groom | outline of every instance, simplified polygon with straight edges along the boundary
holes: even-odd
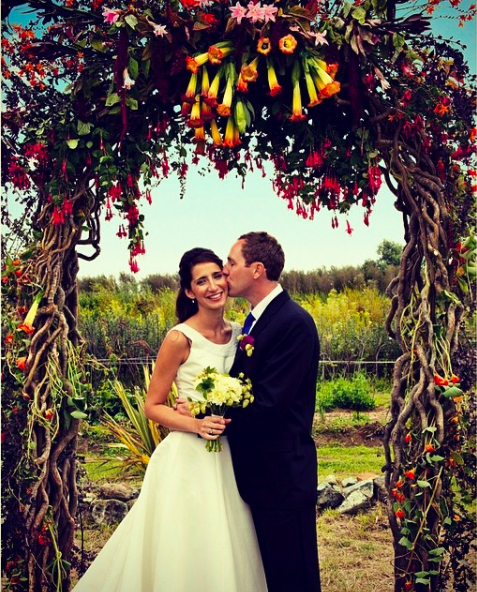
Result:
[[[231,448],[237,484],[241,495],[251,508],[264,565],[269,592],[320,592],[316,526],[317,455],[311,431],[314,413],[319,352],[319,342],[315,324],[311,316],[288,296],[278,282],[284,263],[284,253],[276,239],[264,232],[251,232],[241,236],[232,247],[224,269],[231,297],[242,297],[250,301],[253,317],[246,342],[253,347],[251,355],[240,344],[230,373],[235,376],[242,372],[251,379],[255,401],[244,410],[237,410],[227,431]]]

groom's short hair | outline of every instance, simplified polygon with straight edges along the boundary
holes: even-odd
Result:
[[[244,241],[242,248],[242,252],[246,265],[249,266],[254,262],[261,262],[265,267],[267,279],[274,281],[278,281],[284,266],[285,258],[283,250],[281,246],[275,238],[265,232],[250,232],[242,235],[238,239]]]

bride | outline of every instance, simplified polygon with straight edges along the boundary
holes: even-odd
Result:
[[[175,304],[179,322],[167,335],[158,354],[146,401],[146,414],[152,420],[169,428],[171,433],[157,446],[149,462],[139,498],[75,588],[76,592],[267,592],[259,549],[249,508],[241,498],[237,490],[227,438],[221,434],[230,420],[211,416],[198,419],[181,414],[164,404],[174,380],[181,399],[200,399],[200,394],[194,388],[194,378],[207,366],[214,367],[219,372],[228,372],[234,359],[240,326],[226,321],[223,316],[227,295],[227,282],[222,272],[222,261],[209,249],[196,248],[184,253],[180,263],[180,290]],[[221,437],[223,449],[220,453],[206,451],[205,442]]]

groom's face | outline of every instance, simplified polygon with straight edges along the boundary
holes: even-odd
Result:
[[[227,258],[227,262],[224,268],[224,275],[226,276],[229,288],[229,296],[236,297],[243,297],[247,298],[249,292],[254,283],[253,278],[253,270],[251,266],[247,266],[242,253],[242,246],[245,240],[238,240],[232,247]]]

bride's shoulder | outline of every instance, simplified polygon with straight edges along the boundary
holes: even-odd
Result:
[[[241,324],[235,321],[229,321],[229,323],[232,329],[232,331],[234,334],[239,333],[241,332],[242,328]]]

